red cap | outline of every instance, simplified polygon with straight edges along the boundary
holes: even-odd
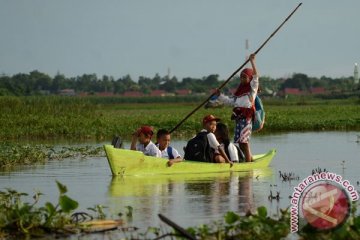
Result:
[[[251,81],[253,77],[253,70],[250,68],[247,68],[243,69],[240,75],[243,74],[245,74],[247,77],[248,75],[248,77]]]
[[[141,132],[142,133],[151,137],[153,134],[153,128],[149,126],[143,126],[137,130],[138,136]]]
[[[216,116],[210,115],[208,115],[204,117],[203,120],[203,124],[205,124],[212,121],[220,121],[220,119],[215,117]]]

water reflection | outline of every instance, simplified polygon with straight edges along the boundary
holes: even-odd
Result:
[[[211,181],[185,182],[184,186],[185,190],[185,195],[196,197],[196,201],[207,203],[203,210],[208,212],[212,215],[219,215],[224,212],[231,210],[240,213],[244,213],[252,209],[253,204],[252,189],[253,172],[249,172],[240,174],[230,173],[229,175],[216,177]],[[229,200],[228,204],[224,204],[224,202]],[[191,199],[192,202],[195,199]]]
[[[124,212],[125,207],[129,205],[134,208],[134,212],[133,221],[147,226],[152,226],[159,222],[156,214],[161,213],[173,219],[177,220],[179,224],[186,226],[217,220],[223,216],[226,212],[231,211],[244,214],[248,211],[254,211],[257,206],[254,201],[254,195],[259,199],[266,200],[266,194],[263,187],[253,188],[253,181],[260,182],[268,182],[273,173],[271,168],[260,170],[256,170],[249,172],[215,173],[207,174],[170,175],[143,177],[138,176],[130,177],[113,177],[109,185],[109,202],[108,204],[113,213]],[[264,186],[264,184],[260,184],[259,186]]]

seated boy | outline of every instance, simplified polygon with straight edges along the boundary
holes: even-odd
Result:
[[[153,134],[153,130],[152,127],[148,126],[142,126],[141,128],[137,129],[137,131],[133,133],[132,137],[131,148],[129,149],[134,150],[141,151],[145,154],[144,155],[157,157],[161,157],[161,152],[151,140]],[[138,141],[139,143],[136,142]]]
[[[185,159],[188,160],[202,161],[219,163],[223,163],[227,162],[232,166],[233,164],[228,158],[224,150],[220,144],[217,140],[214,134],[216,127],[217,123],[220,119],[212,115],[208,115],[203,118],[202,124],[204,129],[199,132],[193,139],[201,139],[202,142],[205,141],[207,142],[203,145],[211,148],[206,147],[206,152],[205,150],[206,155],[200,159],[195,159],[192,152],[194,150],[187,150],[192,146],[189,146],[190,140],[185,150]],[[189,156],[191,157],[186,157]]]
[[[168,164],[168,166],[172,166],[174,163],[181,162],[182,160],[180,155],[176,149],[170,146],[170,141],[171,137],[170,136],[170,132],[164,129],[160,129],[157,133],[157,142],[156,146],[158,147],[161,152],[161,157],[164,158],[169,159]]]

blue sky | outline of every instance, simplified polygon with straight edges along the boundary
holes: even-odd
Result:
[[[47,73],[52,76],[59,72],[69,77],[95,72],[100,77],[106,74],[117,78],[130,74],[134,81],[140,76],[153,77],[157,72],[162,76],[167,74],[168,69],[180,80],[184,77],[201,77],[219,73],[221,79],[225,79],[244,62],[246,53],[245,40],[249,39],[249,52],[255,51],[300,2],[289,0],[227,0],[223,1],[213,0],[105,0],[0,0],[0,72],[8,75],[35,70]],[[360,61],[360,13],[360,0],[304,0],[302,6],[294,15],[260,52],[257,57],[257,64],[261,74],[275,78],[288,76],[294,73],[302,73],[317,77],[323,76],[338,77],[353,75],[354,63]]]

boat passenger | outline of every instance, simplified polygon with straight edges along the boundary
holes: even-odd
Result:
[[[212,115],[207,115],[202,119],[203,128],[194,138],[189,141],[185,149],[185,154],[184,158],[187,160],[191,160],[204,161],[218,163],[229,163],[232,167],[232,161],[230,161],[221,145],[217,140],[214,134],[216,127],[217,123],[220,119]],[[208,141],[203,145],[210,146],[210,153],[205,156],[206,160],[198,159],[194,159],[197,153],[192,150],[189,144],[194,139],[201,139],[201,141]],[[218,154],[214,154],[216,150]],[[200,144],[195,144],[198,145]]]
[[[153,128],[149,126],[142,126],[141,128],[137,129],[137,131],[133,133],[132,138],[131,144],[131,148],[129,149],[134,150],[141,151],[145,154],[144,155],[157,157],[161,157],[161,152],[151,140],[151,139],[153,135]]]
[[[174,163],[181,162],[182,160],[181,156],[176,149],[171,146],[170,145],[171,136],[169,131],[165,129],[159,129],[157,133],[157,141],[156,145],[159,149],[161,152],[161,157],[169,160],[168,162],[168,166],[172,166]]]
[[[214,134],[215,134],[216,138],[221,145],[225,151],[225,152],[229,159],[233,162],[241,162],[241,160],[245,160],[243,154],[239,148],[239,147],[230,141],[228,128],[226,124],[219,122],[218,122],[216,126],[216,130]]]
[[[252,154],[250,148],[250,139],[252,131],[252,122],[255,110],[254,102],[258,92],[259,80],[257,69],[255,63],[255,54],[251,54],[249,58],[252,68],[245,68],[240,74],[240,83],[237,89],[234,94],[234,97],[230,98],[222,94],[221,95],[219,90],[216,91],[216,95],[219,95],[218,100],[224,102],[224,104],[234,106],[233,110],[232,119],[235,120],[235,131],[234,142],[239,144],[240,148],[244,153],[246,162],[252,161]]]

